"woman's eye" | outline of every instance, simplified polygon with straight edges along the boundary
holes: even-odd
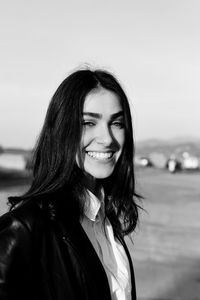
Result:
[[[114,121],[116,122],[112,122],[112,126],[115,126],[121,129],[122,128],[124,128],[124,123],[121,121]]]
[[[91,121],[83,121],[82,124],[84,126],[91,127],[95,125],[95,123]]]

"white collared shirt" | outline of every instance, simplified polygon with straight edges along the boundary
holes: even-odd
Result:
[[[84,212],[85,216],[81,222],[81,224],[92,244],[106,272],[110,288],[112,300],[131,300],[131,283],[129,263],[127,256],[123,247],[120,242],[116,238],[115,240],[112,225],[106,217],[105,223],[103,222],[104,218],[104,203],[99,200],[94,194],[88,191],[89,196],[85,206],[85,210]]]

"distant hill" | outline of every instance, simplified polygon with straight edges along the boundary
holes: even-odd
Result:
[[[24,154],[28,154],[33,150],[29,150],[21,148],[2,148],[4,153],[19,154],[26,155]]]
[[[167,140],[151,139],[142,141],[138,141],[136,144],[136,154],[139,155],[148,156],[150,153],[155,152],[162,153],[166,155],[168,157],[172,154],[177,154],[175,155],[179,156],[184,152],[188,152],[192,155],[196,156],[200,158],[200,139],[186,138],[178,137],[173,139]]]
[[[149,139],[141,141],[136,141],[136,154],[142,156],[148,156],[150,153],[155,152],[161,153],[167,156],[168,158],[171,154],[175,154],[178,156],[182,154],[184,152],[188,152],[192,155],[196,156],[200,158],[200,139],[198,139],[190,137],[179,137],[167,140],[157,139]],[[21,148],[4,148],[0,146],[0,150],[5,153],[20,154],[24,155],[27,158],[31,157],[32,151],[32,149],[29,150]]]

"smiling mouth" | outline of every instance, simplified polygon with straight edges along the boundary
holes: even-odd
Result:
[[[93,151],[89,151],[87,152],[86,152],[89,156],[95,159],[100,160],[104,160],[104,161],[108,160],[113,157],[114,153],[115,152],[95,152],[97,151],[93,152],[95,151],[91,152]]]

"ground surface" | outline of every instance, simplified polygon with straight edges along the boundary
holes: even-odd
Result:
[[[170,174],[165,171],[149,169],[137,170],[137,189],[145,198],[141,203],[145,210],[140,213],[140,222],[133,236],[134,246],[128,239],[127,241],[134,262],[137,290],[139,300],[200,300],[200,173],[194,173]],[[11,182],[0,182],[0,214],[7,211],[6,199],[8,195],[19,194],[27,189],[27,183],[18,180]]]

